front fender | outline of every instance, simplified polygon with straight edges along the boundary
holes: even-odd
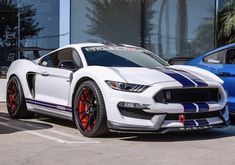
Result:
[[[111,69],[106,67],[94,66],[90,66],[79,70],[73,74],[73,79],[71,83],[69,98],[69,103],[71,107],[73,105],[72,100],[73,102],[73,96],[76,91],[76,87],[78,82],[80,82],[81,79],[86,78],[90,79],[96,82],[100,89],[103,95],[104,99],[106,98],[106,92],[107,88],[111,88],[105,83],[105,80],[110,80],[114,81],[125,82],[125,81],[121,76],[116,73]]]

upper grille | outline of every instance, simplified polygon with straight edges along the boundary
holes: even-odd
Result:
[[[183,89],[164,89],[159,92],[154,96],[154,100],[159,103],[165,103],[163,104],[172,103],[183,103],[202,102],[208,102],[212,101],[214,102],[218,102],[220,98],[220,96],[218,88],[185,88],[187,89],[181,88]]]

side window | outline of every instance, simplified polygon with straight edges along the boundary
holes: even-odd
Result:
[[[226,52],[224,51],[219,51],[221,52],[217,52],[204,58],[204,62],[214,64],[224,64],[225,62],[225,56]]]
[[[78,67],[81,68],[83,67],[81,59],[79,55],[76,50],[73,49],[72,52],[72,56],[73,60]]]
[[[61,50],[53,53],[45,57],[41,60],[39,64],[46,67],[51,67],[63,69],[67,69],[70,70],[75,71],[80,68],[82,67],[82,62],[79,55],[75,49],[70,48],[66,48],[66,49]]]
[[[235,64],[235,49],[231,49],[227,51],[226,58],[226,64]]]
[[[58,57],[58,52],[55,52],[46,56],[41,60],[39,64],[43,66],[50,67],[58,67],[59,62]]]
[[[76,50],[71,48],[67,48],[67,49],[62,50],[58,52],[58,57],[59,63],[58,67],[62,69],[66,69],[70,70],[75,71],[82,67],[82,63],[80,58]]]

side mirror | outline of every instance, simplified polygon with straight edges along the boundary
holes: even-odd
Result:
[[[63,69],[74,70],[76,69],[76,67],[73,61],[68,60],[66,61],[61,61],[59,64],[59,68]]]
[[[182,65],[191,60],[192,59],[194,58],[192,57],[174,57],[176,58],[172,58],[168,60],[168,63],[171,65]]]

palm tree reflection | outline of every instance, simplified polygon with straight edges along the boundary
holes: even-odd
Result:
[[[233,0],[226,0],[224,6],[219,10],[218,21],[218,27],[219,31],[218,34],[219,46],[221,46],[227,44],[234,43],[235,41],[235,1]]]
[[[125,43],[137,45],[141,45],[141,0],[89,0],[90,6],[86,8],[87,10],[87,16],[90,22],[90,25],[88,25],[88,29],[86,32],[91,35],[93,35],[107,41],[110,41],[116,43]],[[145,35],[151,34],[151,30],[153,26],[150,22],[151,17],[148,17],[146,22],[145,27],[147,33]],[[151,13],[147,16],[153,16],[154,9],[148,8],[147,7],[145,11]],[[157,0],[148,0],[153,2]]]

